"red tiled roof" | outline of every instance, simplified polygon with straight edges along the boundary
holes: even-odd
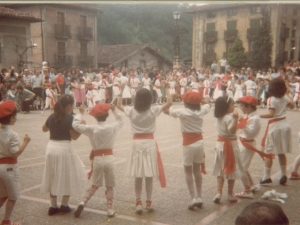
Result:
[[[172,61],[166,58],[154,50],[149,47],[148,44],[125,44],[121,45],[110,45],[98,46],[98,63],[105,64],[112,64],[120,62],[142,50],[145,49],[149,50],[152,54],[156,55],[165,60],[167,64],[172,64]]]
[[[41,22],[41,20],[40,19],[35,17],[31,15],[27,15],[21,12],[11,9],[3,7],[0,6],[0,17],[3,18],[8,18],[20,20],[26,20],[32,22]]]
[[[42,3],[34,3],[36,4],[30,3],[24,4],[20,3],[16,3],[14,4],[1,4],[4,5],[6,7],[13,8],[17,8],[35,6],[53,6],[58,7],[69,8],[79,10],[85,10],[97,13],[102,13],[103,11],[98,7],[94,4],[90,4],[68,3],[50,3],[46,4]]]

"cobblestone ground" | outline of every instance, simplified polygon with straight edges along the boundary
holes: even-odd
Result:
[[[114,201],[114,207],[117,215],[111,219],[106,216],[106,200],[104,194],[104,188],[100,188],[88,204],[80,218],[74,218],[72,213],[61,215],[47,216],[49,205],[48,195],[41,194],[39,189],[44,168],[46,144],[49,138],[49,133],[43,133],[41,127],[50,113],[49,109],[43,117],[40,111],[33,111],[27,115],[19,114],[17,123],[13,128],[22,138],[26,132],[30,135],[31,141],[24,153],[19,158],[21,196],[17,203],[12,219],[19,222],[23,225],[48,224],[82,224],[86,225],[93,224],[167,224],[181,225],[196,224],[209,224],[222,225],[233,224],[236,217],[245,206],[254,201],[258,201],[265,191],[273,189],[279,192],[287,193],[289,197],[284,205],[280,203],[290,220],[290,224],[298,224],[300,217],[298,212],[300,185],[300,181],[288,181],[286,186],[279,186],[278,181],[280,174],[277,157],[274,161],[272,172],[273,183],[268,186],[260,187],[259,191],[255,193],[255,199],[251,200],[244,199],[232,204],[226,202],[226,193],[219,204],[214,204],[212,200],[216,193],[216,178],[211,174],[214,162],[214,147],[217,136],[213,114],[214,106],[212,105],[211,111],[204,119],[203,132],[205,147],[207,175],[203,175],[203,184],[202,195],[204,203],[202,208],[191,211],[186,208],[190,200],[184,177],[181,159],[181,144],[180,121],[163,114],[157,118],[157,129],[155,136],[159,146],[164,164],[167,181],[167,188],[161,189],[158,181],[154,182],[153,199],[154,212],[149,213],[145,211],[140,215],[135,214],[134,179],[124,178],[124,168],[129,150],[131,146],[131,134],[129,120],[122,114],[125,124],[117,136],[114,150],[116,182]],[[298,145],[299,119],[300,113],[295,111],[287,111],[287,120],[291,125],[293,133],[293,152],[287,155],[289,174],[294,159],[299,153]],[[88,170],[90,166],[88,157],[91,147],[87,137],[82,136],[72,144]],[[260,157],[255,155],[251,165],[250,170],[256,184],[262,177],[264,165]],[[71,196],[70,205],[73,209],[80,203],[82,196]],[[261,120],[262,127],[258,139],[260,141],[268,120]],[[234,187],[236,192],[244,190],[239,179]],[[94,123],[95,119],[87,114],[84,117],[88,124]],[[174,103],[174,108],[183,107],[182,103]],[[263,113],[267,109],[258,109],[258,113]],[[3,209],[0,209],[0,218],[3,218]],[[143,188],[143,203],[145,200],[145,193]],[[108,120],[111,121],[115,118],[111,115]],[[227,185],[225,185],[224,193],[227,192]]]

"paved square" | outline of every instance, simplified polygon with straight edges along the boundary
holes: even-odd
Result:
[[[211,111],[204,119],[203,131],[206,160],[206,167],[208,174],[203,176],[203,182],[202,195],[204,203],[202,208],[194,211],[187,210],[187,206],[190,200],[184,177],[183,168],[181,160],[181,144],[180,121],[162,113],[157,120],[157,129],[155,134],[161,153],[167,180],[167,188],[161,189],[158,181],[154,182],[153,197],[153,204],[155,211],[151,213],[144,211],[142,215],[135,214],[135,205],[134,182],[133,178],[124,178],[124,168],[131,144],[132,137],[129,120],[123,112],[121,114],[125,123],[117,135],[114,151],[115,161],[116,186],[114,190],[114,207],[117,215],[111,219],[106,216],[106,199],[104,195],[104,188],[100,188],[84,210],[80,218],[73,218],[73,212],[65,215],[56,215],[49,217],[47,214],[49,206],[48,195],[41,194],[39,189],[44,168],[46,146],[49,139],[49,133],[42,132],[42,126],[50,113],[48,109],[43,117],[40,111],[32,111],[29,115],[18,114],[18,120],[13,130],[17,132],[22,140],[25,133],[30,135],[31,141],[25,151],[19,158],[21,197],[18,201],[12,217],[12,221],[19,221],[22,225],[49,224],[82,224],[86,225],[93,224],[172,224],[177,225],[200,224],[210,224],[221,225],[234,224],[235,218],[246,205],[259,199],[265,191],[273,189],[279,192],[287,193],[289,197],[285,204],[280,204],[290,220],[290,224],[298,224],[300,217],[298,210],[299,205],[300,181],[288,181],[286,186],[280,186],[277,181],[280,175],[277,157],[274,161],[272,171],[273,183],[260,189],[255,195],[255,200],[240,200],[236,203],[226,204],[227,185],[224,185],[224,196],[220,204],[214,204],[212,200],[216,193],[216,177],[211,175],[214,162],[214,148],[217,136],[215,124],[216,120],[213,116],[214,104]],[[287,111],[287,119],[292,128],[293,138],[293,153],[287,156],[289,173],[295,157],[299,154],[298,143],[299,121],[300,112]],[[71,142],[88,170],[91,166],[88,157],[91,147],[88,137],[82,135],[78,140]],[[256,154],[253,159],[250,170],[256,184],[262,178],[264,165],[260,157]],[[73,209],[80,203],[82,196],[71,196],[70,205]],[[261,123],[262,127],[258,139],[260,141],[268,121],[262,118]],[[235,192],[243,191],[243,187],[240,180],[236,180]],[[95,123],[95,119],[86,113],[83,117],[89,124]],[[183,107],[182,103],[174,103],[173,107]],[[142,200],[145,203],[145,191],[143,187]],[[258,114],[263,113],[267,109],[258,109]],[[108,120],[113,122],[114,118],[111,114]],[[3,218],[3,209],[0,210],[0,218]]]

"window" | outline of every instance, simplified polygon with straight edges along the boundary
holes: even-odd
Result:
[[[214,12],[210,12],[207,14],[207,18],[215,18],[216,17],[216,13]]]
[[[296,34],[296,30],[294,28],[291,32],[291,37],[294,38],[295,38]]]
[[[87,26],[87,17],[85,16],[80,15],[80,27],[82,27],[82,28]]]
[[[256,29],[254,30],[259,29],[260,25],[260,19],[251,19],[250,22],[250,29],[254,29],[252,30]]]
[[[140,60],[140,67],[142,68],[146,68],[146,61],[142,60],[141,62]]]
[[[57,22],[58,24],[62,24],[62,26],[65,22],[64,12],[63,14],[63,12],[57,12]]]
[[[229,9],[227,13],[228,16],[236,16],[237,14],[237,10],[235,9]]]
[[[206,46],[206,53],[209,54],[213,54],[214,52],[214,44],[212,43],[207,43]]]
[[[236,21],[227,21],[227,30],[236,30]]]
[[[262,12],[260,11],[262,11],[260,6],[255,6],[257,7],[251,7],[251,14],[257,14]]]
[[[88,43],[80,43],[80,55],[83,56],[87,56],[88,55],[87,44]]]
[[[64,42],[58,42],[57,47],[58,45],[58,50],[57,53],[58,51],[58,56],[65,56],[66,54],[66,43]]]
[[[206,29],[208,31],[206,32],[211,31],[215,31],[215,23],[207,23]]]
[[[292,24],[293,29],[296,29],[297,25],[297,21],[295,19],[294,21],[293,19]]]

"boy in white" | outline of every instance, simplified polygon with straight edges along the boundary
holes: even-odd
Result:
[[[52,111],[56,102],[56,98],[54,98],[60,94],[55,94],[55,93],[52,89],[52,84],[50,83],[47,84],[46,95],[46,101],[44,109],[43,107],[42,115],[44,115],[45,108],[46,110],[50,105],[50,112],[52,115]]]
[[[173,109],[165,110],[164,113],[169,115],[175,118],[179,118],[181,123],[181,128],[183,139],[183,160],[185,176],[186,181],[192,201],[188,207],[191,211],[196,206],[201,207],[203,203],[201,198],[202,180],[201,172],[206,174],[204,160],[205,156],[203,147],[202,126],[203,122],[203,118],[210,110],[210,106],[207,101],[202,100],[200,94],[195,92],[188,92],[181,96],[185,104],[185,108]],[[194,181],[196,186],[197,193],[195,196],[193,183]],[[204,103],[204,104],[200,109],[200,103]],[[193,181],[193,173],[195,180]]]
[[[130,70],[130,78],[129,82],[131,90],[132,100],[133,104],[134,104],[136,93],[138,89],[139,83],[140,83],[139,79],[135,77],[135,74],[133,70]]]
[[[238,99],[241,109],[245,116],[239,118],[239,124],[236,126],[239,130],[239,143],[238,141],[240,152],[239,157],[244,169],[244,171],[241,176],[241,179],[245,188],[243,192],[237,193],[235,195],[236,197],[247,198],[254,198],[252,191],[257,190],[250,174],[248,171],[251,161],[255,152],[257,152],[262,158],[267,157],[271,158],[275,156],[272,154],[267,154],[263,152],[256,149],[256,143],[255,139],[260,131],[260,117],[256,114],[256,109],[258,101],[255,97],[251,96],[245,96]]]
[[[186,92],[187,81],[187,77],[186,79],[185,74],[182,74],[183,77],[180,79],[179,83],[181,87],[180,92],[181,96],[182,95]]]
[[[252,79],[254,77],[250,76],[249,76],[247,81],[244,82],[244,84],[246,87],[246,95],[249,96],[255,96],[255,91],[257,87],[257,85],[255,83]]]
[[[161,99],[162,99],[162,95],[161,91],[160,87],[161,89],[161,83],[160,81],[161,77],[162,76],[158,75],[156,77],[155,85],[157,96],[156,104],[162,104]]]
[[[205,76],[205,79],[203,83],[204,86],[203,95],[204,98],[209,97],[207,98],[211,97],[209,96],[211,84],[209,77],[209,76],[207,73]]]
[[[106,192],[105,192],[107,200],[107,216],[114,216],[115,212],[112,208],[113,200],[113,188],[115,185],[115,181],[113,161],[114,161],[113,151],[112,151],[117,133],[123,125],[123,121],[119,113],[116,112],[113,104],[99,103],[88,113],[93,116],[97,119],[98,123],[93,125],[89,125],[81,124],[81,115],[83,115],[85,110],[85,106],[81,106],[79,110],[81,114],[77,114],[74,118],[72,126],[73,126],[74,130],[85,135],[89,137],[93,149],[90,155],[90,159],[92,160],[92,170],[90,175],[92,180],[92,184],[90,188],[88,188],[82,202],[80,204],[77,209],[74,213],[75,217],[79,217],[84,207],[99,187],[103,187],[103,177],[105,180]],[[108,111],[111,109],[117,121],[110,123],[106,122],[106,118],[109,116]]]
[[[18,134],[14,132],[11,128],[12,125],[14,125],[17,119],[16,117],[17,111],[15,102],[11,100],[0,103],[0,143],[0,209],[6,203],[4,217],[1,224],[13,224],[10,220],[11,215],[15,206],[16,202],[19,197],[19,172],[17,162],[17,157],[22,154],[30,140],[29,136],[26,133],[22,144],[21,146]]]
[[[105,103],[106,99],[106,89],[107,87],[111,87],[113,85],[110,85],[106,79],[107,79],[108,75],[108,74],[103,73],[102,76],[102,78],[99,82],[99,89],[100,87],[99,94],[100,102],[103,103]]]
[[[111,103],[115,103],[114,102],[117,98],[120,92],[120,88],[121,82],[119,77],[118,79],[118,71],[114,70],[116,71],[113,71],[112,83],[113,87],[112,89],[113,91],[113,98],[111,102]]]
[[[95,105],[96,104],[94,98],[95,97],[94,94],[93,90],[94,86],[92,85],[88,85],[87,89],[88,87],[88,90],[86,96],[88,108],[88,110],[91,110]]]
[[[144,78],[142,80],[143,88],[145,88],[149,90],[150,90],[151,80],[148,76],[148,74],[145,74]]]

